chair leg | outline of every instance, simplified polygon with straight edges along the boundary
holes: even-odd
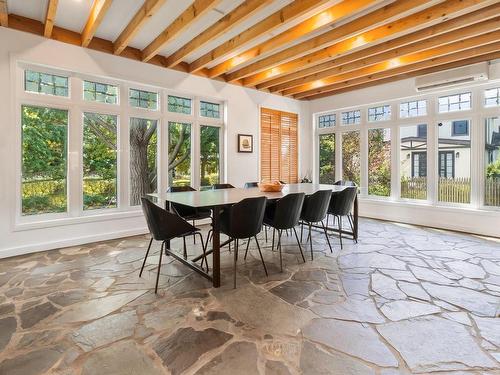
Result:
[[[236,276],[237,270],[237,260],[238,246],[238,242],[236,239],[235,243],[234,258],[233,272],[234,272],[233,278],[234,288],[235,290],[236,288],[236,280],[237,274]]]
[[[140,272],[139,277],[143,276],[142,275],[143,270],[145,266],[146,260],[148,256],[153,240],[153,238],[151,238],[145,255],[142,266]]]
[[[256,242],[258,249],[261,260],[265,271],[266,276],[268,276],[268,272],[264,261],[260,247],[258,240],[256,236],[254,236],[254,238]]]
[[[303,232],[304,224],[302,221],[301,226],[301,232],[300,241],[302,244],[303,238]]]
[[[329,240],[329,239],[326,227],[325,226],[321,220],[321,222],[322,226],[324,230],[325,236],[327,240],[327,242],[329,246],[331,253],[333,253],[333,252],[330,241]]]
[[[343,249],[342,234],[342,218],[343,217],[339,216],[339,236],[341,249]]]
[[[250,245],[251,238],[248,238],[247,243],[246,249],[244,257],[244,260],[246,260],[249,248],[249,243]]]
[[[204,246],[204,243],[202,235],[200,232],[195,233],[198,234],[200,237],[200,241],[202,245],[203,256],[201,264],[201,268],[203,269],[203,263],[205,260],[207,268],[207,273],[209,269],[208,262],[208,261],[206,257],[206,246]]]
[[[309,233],[308,237],[310,241],[310,248],[311,256],[311,260],[313,260],[313,256],[312,239],[312,234],[311,236],[312,230],[312,223],[309,223]]]
[[[297,233],[295,228],[293,228],[293,229],[299,248],[304,264],[305,263],[305,259],[301,246]]]
[[[165,242],[163,242],[161,248],[160,254],[158,267],[157,274],[155,289],[155,294],[157,294],[159,279],[160,272],[161,268],[161,264],[163,252],[163,247],[164,249]]]
[[[275,228],[273,228],[273,232],[272,247],[272,251],[274,251],[275,235]]]
[[[197,235],[193,234],[193,243],[196,244],[196,236]],[[193,220],[192,222],[193,228],[195,225],[195,220]]]
[[[328,229],[329,219],[329,215],[327,212],[326,219],[326,226]]]
[[[211,229],[210,229],[207,234],[207,239],[205,245],[205,249],[208,248],[208,244],[212,235],[213,230]]]
[[[238,253],[239,239],[236,239],[235,244],[236,259],[238,259]]]
[[[183,253],[184,259],[187,259],[187,254],[186,239],[187,238],[183,237]]]
[[[277,247],[279,251],[280,259],[280,272],[283,272],[282,255],[282,249],[281,242],[282,230],[278,230],[278,243]]]
[[[265,232],[265,242],[267,243],[268,242],[267,227],[268,226],[264,226]]]

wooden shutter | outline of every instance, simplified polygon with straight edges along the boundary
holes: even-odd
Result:
[[[261,108],[261,156],[260,160],[261,176],[261,180],[280,180],[289,183],[296,183],[298,180],[298,161],[297,127],[298,119],[297,114],[289,113],[265,108]]]

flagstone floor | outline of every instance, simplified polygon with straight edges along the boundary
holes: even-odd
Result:
[[[342,251],[333,236],[334,253],[330,253],[321,232],[313,234],[314,262],[306,251],[307,263],[302,263],[293,237],[284,237],[284,273],[279,273],[279,255],[260,237],[270,277],[265,276],[253,241],[246,262],[240,247],[237,290],[232,288],[232,255],[225,250],[222,255],[223,287],[214,290],[208,282],[168,257],[164,257],[159,295],[153,293],[160,244],[156,244],[142,279],[138,275],[149,236],[140,236],[62,249],[0,260],[0,374],[190,374],[379,374],[383,375],[421,373],[458,374],[500,374],[500,242],[461,234],[364,219],[358,245],[346,239]],[[188,239],[192,254],[201,251]],[[175,242],[172,248],[180,248],[180,242]]]

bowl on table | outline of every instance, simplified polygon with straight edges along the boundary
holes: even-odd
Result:
[[[279,192],[283,190],[284,184],[283,184],[278,181],[266,181],[258,183],[258,186],[261,192]]]

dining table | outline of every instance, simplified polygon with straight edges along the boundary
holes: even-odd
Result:
[[[320,190],[330,190],[334,192],[344,190],[347,186],[338,185],[304,183],[286,184],[280,192],[267,192],[261,191],[258,187],[248,188],[234,188],[211,190],[176,192],[168,192],[165,196],[165,209],[171,210],[171,203],[183,205],[195,208],[203,208],[212,210],[212,249],[206,251],[205,256],[212,254],[212,272],[211,274],[196,263],[199,260],[205,255],[200,255],[192,259],[188,259],[181,256],[170,250],[170,244],[168,240],[165,248],[169,249],[168,254],[181,262],[212,282],[214,287],[218,288],[221,284],[220,261],[220,227],[219,218],[221,210],[246,198],[261,197],[266,197],[269,201],[277,200],[291,193],[303,193],[307,196],[315,193]],[[342,235],[352,236],[353,239],[357,240],[358,234],[358,196],[356,195],[353,205],[353,226],[352,231],[342,229]],[[331,231],[338,232],[339,228],[327,227],[327,230]],[[154,193],[147,196],[158,199],[159,195]]]

